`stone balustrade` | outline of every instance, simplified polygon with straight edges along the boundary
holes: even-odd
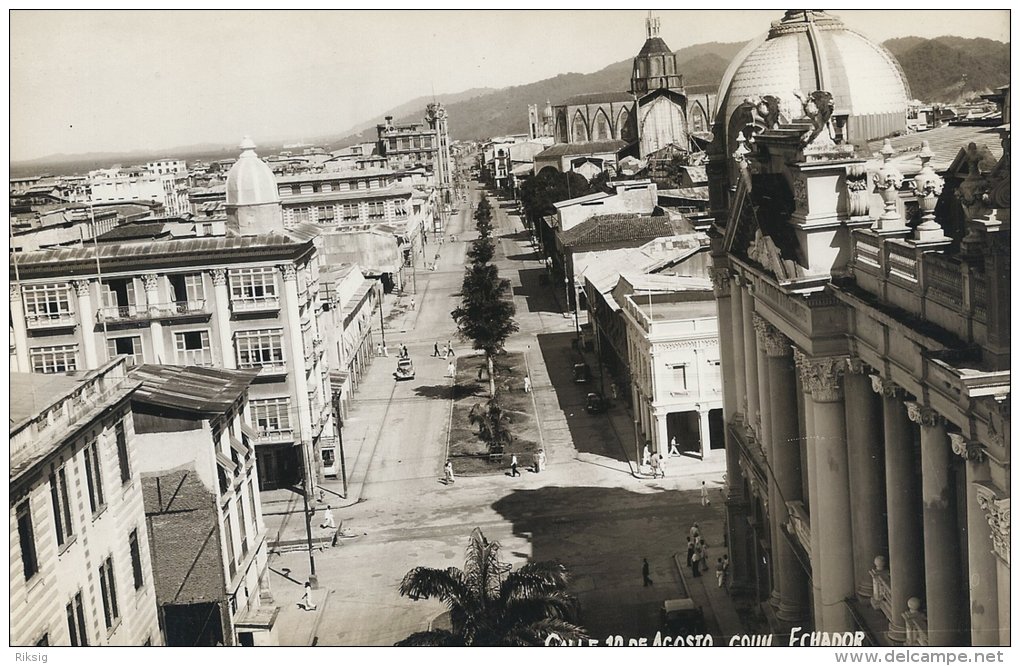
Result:
[[[892,603],[892,592],[890,574],[886,562],[886,558],[882,556],[877,556],[874,561],[875,566],[870,572],[873,584],[872,595],[870,602],[873,608],[880,610],[891,623],[893,614]]]
[[[912,597],[908,600],[908,610],[901,614],[904,620],[906,636],[905,646],[927,647],[929,644],[927,615],[920,610],[921,606],[920,598]]]

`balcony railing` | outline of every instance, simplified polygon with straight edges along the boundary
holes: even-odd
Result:
[[[286,428],[280,428],[278,429],[270,430],[256,429],[255,434],[255,444],[289,442],[294,440],[294,433],[292,429]]]
[[[890,573],[887,567],[885,558],[882,556],[877,556],[874,561],[875,566],[870,572],[873,584],[871,602],[872,607],[881,611],[890,623],[892,621],[893,614],[892,609],[892,597]]]
[[[168,319],[180,317],[209,315],[205,299],[195,299],[193,300],[177,301],[144,305],[111,306],[100,308],[97,314],[99,322],[133,321],[157,319]]]
[[[272,311],[280,309],[280,300],[278,296],[267,296],[255,298],[244,298],[246,299],[235,298],[231,300],[231,308],[234,313],[243,313],[265,311]]]
[[[195,350],[187,350],[179,351],[180,360],[184,365],[201,366],[214,366],[213,356],[211,349],[197,349]]]
[[[927,647],[929,645],[928,628],[928,624],[926,614],[920,610],[921,604],[920,600],[916,597],[911,597],[908,601],[908,610],[902,614],[904,620],[906,637],[905,646]]]
[[[53,313],[26,315],[26,322],[27,328],[32,329],[67,328],[76,326],[77,320],[75,313],[71,312],[62,312],[60,313]]]
[[[238,363],[238,369],[259,369],[259,376],[269,376],[286,374],[287,370],[287,364],[281,360],[277,362],[265,362],[259,363],[255,362],[249,363]]]
[[[790,530],[797,538],[801,546],[810,558],[811,552],[811,531],[810,518],[802,502],[798,501],[791,501],[786,503],[789,515],[789,526]]]

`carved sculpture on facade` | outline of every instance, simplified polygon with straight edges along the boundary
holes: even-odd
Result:
[[[794,90],[794,95],[800,100],[804,116],[811,122],[812,128],[801,137],[800,144],[802,148],[812,144],[820,137],[823,144],[834,145],[831,128],[829,123],[834,109],[832,94],[828,92],[819,90],[806,95]]]
[[[850,217],[862,217],[869,215],[870,197],[866,166],[862,163],[848,165],[846,182],[848,194],[849,211]]]
[[[223,268],[215,268],[210,271],[214,287],[227,286],[227,271]]]
[[[78,297],[86,297],[90,295],[89,286],[90,288],[90,280],[73,280],[72,283]]]
[[[793,352],[795,362],[803,384],[816,402],[832,402],[843,398],[841,377],[845,370],[846,362],[846,356],[832,357],[809,357],[794,347]]]
[[[285,281],[297,279],[297,273],[295,265],[291,264],[283,264],[278,267],[281,272],[283,273],[283,277]]]
[[[969,441],[960,433],[951,432],[947,433],[950,440],[953,453],[970,462],[981,462],[985,459],[983,448],[979,443]]]
[[[1000,499],[992,488],[986,485],[977,485],[977,503],[983,511],[990,528],[990,536],[993,543],[993,551],[1008,567],[1010,564],[1011,510],[1011,498],[1007,497]]]
[[[883,157],[883,165],[873,176],[873,181],[877,190],[883,199],[884,210],[879,218],[879,228],[886,229],[904,225],[897,208],[898,190],[904,179],[902,173],[891,163],[891,159],[896,153],[889,139],[885,139],[880,153]]]
[[[913,401],[907,401],[905,404],[909,420],[924,427],[933,427],[939,425],[942,419],[940,415],[930,408]]]
[[[756,105],[755,110],[762,127],[766,130],[776,129],[780,121],[780,102],[779,98],[773,95],[763,95]]]
[[[792,343],[784,334],[757,313],[753,314],[753,324],[758,337],[762,341],[762,345],[768,357],[781,357],[790,356],[792,352]]]
[[[714,293],[717,298],[729,296],[731,280],[732,275],[728,268],[714,267],[710,269],[710,279],[712,283]]]
[[[148,273],[141,276],[144,289],[147,292],[157,291],[158,287],[158,275],[154,273]]]
[[[870,375],[871,382],[873,391],[881,396],[891,398],[901,397],[901,388],[893,382],[884,379],[878,375]]]

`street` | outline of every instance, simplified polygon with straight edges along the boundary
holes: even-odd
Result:
[[[669,479],[641,479],[632,475],[626,452],[634,448],[631,422],[620,405],[602,416],[584,412],[584,387],[574,386],[570,373],[570,345],[575,323],[563,317],[547,286],[539,286],[538,275],[544,270],[520,222],[491,194],[500,275],[511,279],[520,330],[508,343],[506,349],[526,354],[549,467],[539,475],[527,469],[522,476],[459,477],[453,486],[440,483],[446,453],[453,380],[446,376],[446,359],[432,358],[433,344],[451,340],[458,355],[472,352],[457,336],[449,314],[458,302],[467,242],[476,237],[471,217],[481,190],[471,189],[471,199],[450,222],[446,239],[436,271],[416,270],[415,307],[385,332],[388,346],[407,345],[417,374],[409,381],[393,382],[394,356],[375,359],[354,400],[352,419],[374,418],[358,453],[365,460],[348,461],[355,474],[364,469],[359,502],[336,511],[348,536],[315,555],[321,604],[319,611],[307,613],[295,607],[308,571],[307,552],[296,550],[277,554],[270,560],[272,593],[283,609],[279,621],[280,641],[286,645],[388,645],[425,628],[446,609],[439,601],[402,598],[396,589],[405,573],[416,566],[462,567],[467,537],[478,526],[490,540],[500,541],[504,560],[517,566],[531,560],[560,560],[574,576],[570,591],[582,601],[582,623],[595,638],[653,636],[658,628],[658,609],[663,600],[679,596],[678,572],[672,554],[685,551],[687,526],[698,520],[714,557],[723,555],[721,478],[705,478],[713,492],[713,504],[703,508],[696,489],[703,477],[686,476],[677,462]],[[643,587],[640,567],[647,556],[654,585]],[[711,572],[694,581],[716,582]]]

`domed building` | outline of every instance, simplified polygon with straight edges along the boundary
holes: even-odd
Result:
[[[733,60],[721,87],[709,171],[713,215],[713,280],[718,310],[727,466],[727,536],[732,564],[731,593],[757,603],[775,633],[819,631],[802,644],[837,635],[857,645],[1010,645],[1010,594],[1009,128],[949,128],[883,140],[904,129],[909,92],[901,70],[888,52],[822,11],[790,11]]]
[[[239,147],[242,152],[228,173],[226,185],[226,201],[227,227],[230,232],[244,236],[283,230],[283,216],[277,182],[269,165],[259,158],[255,151],[256,145],[249,137],[245,137]]]

